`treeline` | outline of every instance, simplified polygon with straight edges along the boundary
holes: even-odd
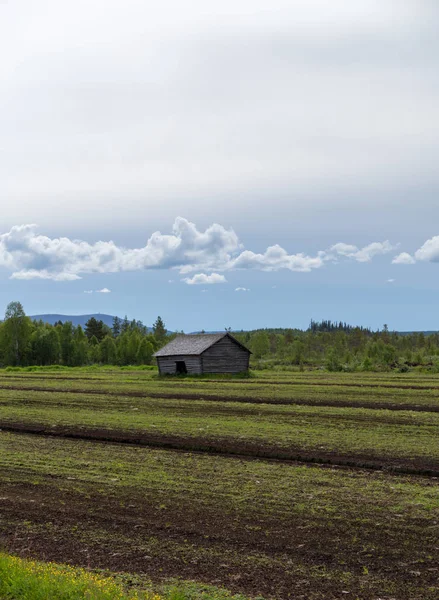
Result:
[[[7,307],[4,320],[0,325],[0,366],[45,366],[58,364],[68,366],[81,366],[93,364],[126,365],[147,365],[153,363],[153,353],[171,338],[168,334],[163,320],[159,316],[150,332],[140,321],[115,318],[111,328],[93,317],[86,324],[84,329],[80,326],[73,326],[71,322],[59,322],[53,325],[38,321],[32,321],[26,314],[20,302],[12,302]]]
[[[343,322],[311,321],[309,328],[305,331],[297,329],[266,329],[232,334],[253,351],[251,365],[256,368],[324,368],[330,371],[378,371],[395,369],[404,372],[415,368],[439,372],[439,333],[426,334],[422,333],[401,334],[390,331],[385,324],[381,330],[373,331],[367,328],[350,326]],[[157,318],[151,330],[144,326],[142,321],[114,318],[112,328],[94,318],[90,319],[83,328],[69,322],[50,324],[30,319],[19,302],[12,302],[7,307],[4,321],[0,323],[0,366],[48,366],[52,365],[81,366],[94,364],[117,365],[149,365],[154,363],[153,353],[173,338],[173,334],[169,335],[161,317]]]
[[[395,369],[403,372],[416,368],[439,372],[439,333],[428,334],[420,333],[402,334],[390,332],[386,324],[381,330],[375,331],[361,327],[354,327],[344,323],[320,322],[311,321],[310,327],[306,331],[295,329],[258,330],[233,334],[253,351],[253,366],[259,368],[281,367],[316,368],[324,368],[330,371],[378,371]]]
[[[347,333],[351,333],[356,328],[342,321],[338,322],[334,322],[330,320],[323,320],[319,322],[317,321],[311,320],[308,330],[314,333],[330,332],[343,331]],[[359,329],[367,333],[372,333],[370,329],[361,327]]]

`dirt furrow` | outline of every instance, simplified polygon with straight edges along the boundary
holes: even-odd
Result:
[[[339,599],[347,585],[338,578],[339,556],[345,556],[345,570],[349,569],[351,594],[364,600],[378,597],[363,586],[364,558],[361,548],[352,553],[347,523],[339,521],[336,529],[325,528],[318,522],[311,526],[292,513],[284,516],[281,525],[266,515],[231,513],[206,498],[207,502],[192,504],[178,495],[168,503],[167,510],[157,507],[157,500],[131,490],[126,494],[109,486],[97,494],[91,485],[79,484],[62,491],[48,481],[37,485],[15,483],[2,485],[0,524],[0,542],[9,552],[23,556],[93,568],[142,574],[155,581],[168,577],[178,577],[223,585],[236,592],[287,599],[311,597],[320,600]],[[359,526],[359,534],[381,548],[379,555],[368,557],[368,567],[385,579],[391,574],[400,589],[408,585],[413,593],[413,579],[404,564],[407,550],[400,542],[396,523],[383,528],[370,527],[366,521]],[[423,586],[436,584],[435,569],[424,570]],[[427,529],[424,542],[430,552],[435,542],[434,534]],[[417,531],[428,528],[428,520],[416,523],[416,532],[409,530],[406,535],[413,537]],[[332,577],[321,577],[323,567]],[[420,592],[409,596],[418,599],[424,596]],[[302,592],[312,591],[312,595],[304,596]]]
[[[435,477],[439,477],[439,462],[418,457],[409,458],[390,456],[377,456],[365,453],[358,453],[350,455],[331,451],[319,450],[318,452],[295,445],[287,446],[263,445],[253,440],[240,440],[229,438],[188,437],[147,432],[123,431],[82,427],[56,426],[48,426],[44,424],[31,424],[8,422],[0,422],[0,431],[18,434],[29,434],[41,436],[98,442],[134,445],[178,451],[214,454],[221,454],[238,458],[261,459],[356,468]]]
[[[56,388],[40,386],[0,386],[0,390],[59,393],[67,394],[98,395],[117,397],[123,397],[186,400],[196,400],[222,402],[230,402],[256,404],[291,405],[349,408],[359,408],[379,410],[430,412],[439,412],[439,404],[431,405],[377,402],[360,401],[356,402],[341,400],[324,399],[320,400],[297,398],[272,398],[237,396],[226,396],[210,394],[143,392],[129,390],[117,391],[85,388]]]

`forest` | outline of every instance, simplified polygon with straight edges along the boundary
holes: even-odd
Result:
[[[0,365],[5,366],[45,366],[58,364],[71,367],[95,364],[125,365],[148,365],[152,363],[154,352],[166,342],[168,338],[166,329],[162,319],[158,317],[151,332],[139,321],[115,318],[112,329],[96,318],[89,319],[84,329],[80,326],[74,327],[71,322],[48,324],[41,321],[33,321],[27,316],[20,302],[11,302],[6,309],[4,321],[0,325]]]
[[[424,334],[416,332],[404,334],[390,331],[386,324],[377,331],[340,322],[312,320],[307,330],[288,328],[233,332],[234,336],[252,351],[251,367],[255,369],[307,370],[316,368],[331,371],[385,371],[396,370],[403,372],[414,370],[439,372],[439,333]],[[111,328],[95,318],[90,319],[84,328],[65,322],[52,325],[39,321],[34,321],[27,316],[20,302],[11,302],[6,309],[4,320],[0,324],[0,367],[22,367],[60,365],[68,367],[91,365],[152,365],[154,352],[172,339],[175,333],[168,333],[163,319],[159,316],[150,330],[141,321],[115,318]]]
[[[439,333],[425,334],[421,332],[405,333],[391,332],[386,324],[381,330],[373,331],[367,328],[350,326],[344,323],[320,322],[311,321],[309,328],[305,331],[297,329],[267,329],[235,334],[238,339],[253,351],[253,368],[268,369],[276,368],[287,369],[293,367],[303,370],[311,368],[319,368],[331,371],[384,371],[397,370],[404,373],[413,370],[439,372]]]

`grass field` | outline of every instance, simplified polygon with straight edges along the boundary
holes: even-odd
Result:
[[[439,377],[403,374],[349,374],[262,372],[248,379],[206,378],[159,379],[152,370],[47,369],[33,372],[0,371],[0,534],[4,549],[17,555],[124,573],[130,579],[146,577],[161,585],[174,578],[222,587],[247,596],[281,599],[327,599],[438,600],[439,590]]]

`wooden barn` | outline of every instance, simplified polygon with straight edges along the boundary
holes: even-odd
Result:
[[[249,360],[251,352],[231,335],[227,332],[216,334],[197,334],[179,335],[164,347],[155,353],[160,374],[172,374],[235,373],[246,372],[249,368]]]

